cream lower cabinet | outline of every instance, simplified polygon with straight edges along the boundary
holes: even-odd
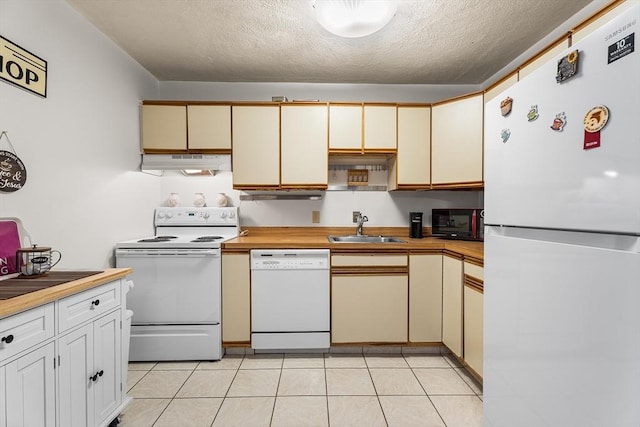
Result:
[[[280,105],[232,105],[232,149],[233,187],[237,189],[277,189],[280,184]]]
[[[432,159],[432,178],[431,182],[434,188],[483,188],[483,119],[484,107],[483,94],[479,93],[432,105],[432,131],[431,135]]]
[[[408,339],[408,289],[407,254],[386,254],[382,255],[370,254],[347,255],[333,254],[332,259],[331,292],[331,344],[374,343],[406,343]]]
[[[481,379],[483,375],[483,294],[484,290],[483,279],[483,267],[465,262],[464,269],[464,361],[473,372]]]
[[[311,188],[326,189],[328,184],[328,104],[301,104],[281,105],[281,180],[280,184],[282,188]]]
[[[53,341],[24,355],[0,368],[0,377],[4,377],[4,381],[0,378],[0,385],[3,389],[0,395],[2,399],[0,406],[3,410],[0,422],[0,426],[7,427],[19,426],[46,427],[55,425],[55,372],[53,363],[55,352],[55,345]]]
[[[445,254],[443,258],[442,306],[443,311],[442,322],[442,342],[446,346],[457,356],[462,358],[463,354],[463,263],[462,259],[452,257]]]
[[[443,256],[439,254],[413,254],[409,255],[409,341],[414,343],[437,342],[442,342],[442,290]]]
[[[251,335],[250,284],[250,257],[249,253],[223,252],[222,257],[222,336],[223,344],[250,344]]]

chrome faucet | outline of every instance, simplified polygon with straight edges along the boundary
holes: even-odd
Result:
[[[363,215],[360,213],[358,213],[357,220],[356,236],[362,236],[363,234],[363,224],[368,221],[368,217]]]

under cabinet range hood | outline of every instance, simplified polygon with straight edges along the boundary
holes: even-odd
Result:
[[[142,154],[141,171],[148,171],[183,170],[199,170],[222,171],[231,171],[231,155],[191,154]]]

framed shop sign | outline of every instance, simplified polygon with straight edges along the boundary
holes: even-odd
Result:
[[[41,58],[24,49],[0,35],[0,79],[31,92],[46,98],[47,62]]]

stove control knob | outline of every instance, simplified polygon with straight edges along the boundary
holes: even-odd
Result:
[[[172,218],[174,214],[172,213],[174,212],[167,212],[166,215],[167,219],[168,219]]]
[[[228,215],[229,218],[231,219],[235,217],[235,213],[233,212],[229,212]]]
[[[220,213],[220,218],[224,219],[225,217],[226,219],[227,213],[223,211],[223,212]]]
[[[202,214],[203,218],[208,219],[210,215],[209,212],[203,212]]]
[[[161,211],[157,213],[159,214],[157,215],[159,219],[163,219],[165,217],[165,213]]]

